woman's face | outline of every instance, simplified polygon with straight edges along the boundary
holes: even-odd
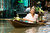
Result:
[[[33,14],[35,13],[35,10],[33,9],[31,9],[30,13]]]

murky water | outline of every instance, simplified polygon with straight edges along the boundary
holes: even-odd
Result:
[[[7,21],[1,20],[0,23],[0,33],[6,33],[11,31],[14,27]]]
[[[8,22],[10,21],[6,21],[2,20],[1,22],[0,20],[0,33],[37,33],[39,27],[25,27],[15,28]]]

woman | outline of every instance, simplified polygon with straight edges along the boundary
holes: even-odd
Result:
[[[27,14],[27,16],[23,18],[24,21],[28,21],[34,23],[35,20],[36,22],[38,18],[38,14],[35,14],[35,9],[33,8],[31,9],[29,14]]]

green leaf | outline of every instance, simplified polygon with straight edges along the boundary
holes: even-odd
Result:
[[[17,2],[22,3],[23,3],[23,0],[21,0]]]

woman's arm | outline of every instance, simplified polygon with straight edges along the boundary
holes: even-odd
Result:
[[[26,20],[31,22],[35,22],[34,21],[24,18],[23,19],[25,22]]]

